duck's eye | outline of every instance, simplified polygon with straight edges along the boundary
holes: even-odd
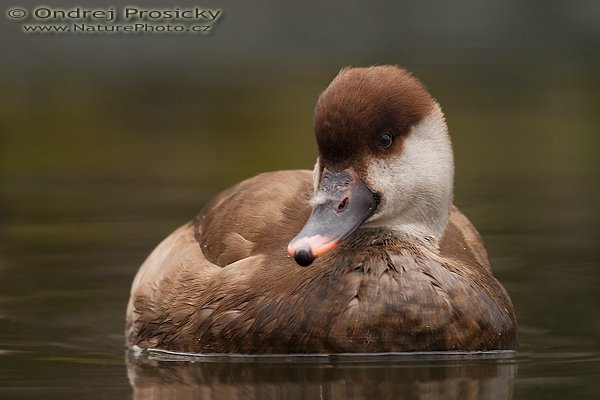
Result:
[[[378,142],[378,146],[384,149],[390,148],[393,142],[393,138],[391,134],[387,132],[385,132],[379,137]]]

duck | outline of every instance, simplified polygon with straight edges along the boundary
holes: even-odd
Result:
[[[391,65],[343,68],[319,96],[314,111],[314,131],[319,153],[313,170],[294,170],[263,173],[236,184],[209,201],[195,218],[173,232],[152,251],[134,277],[126,314],[126,341],[130,348],[204,354],[306,354],[509,351],[517,347],[517,325],[514,309],[506,290],[493,275],[483,239],[469,219],[453,204],[454,158],[448,129],[442,109],[420,80],[402,67]]]

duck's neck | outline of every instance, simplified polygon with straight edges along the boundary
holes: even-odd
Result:
[[[378,221],[374,223],[368,223],[363,226],[368,227],[378,227],[392,232],[400,239],[407,242],[422,245],[432,250],[437,250],[447,225],[451,204],[447,207],[443,206],[443,209],[437,208],[431,210],[431,214],[427,215],[420,213],[409,212],[404,214],[396,220],[388,220]]]

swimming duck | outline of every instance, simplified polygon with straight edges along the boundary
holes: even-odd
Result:
[[[516,343],[516,322],[513,307],[505,290],[493,276],[482,238],[468,219],[453,204],[453,153],[444,116],[440,107],[417,78],[398,66],[377,66],[366,68],[344,68],[321,94],[315,107],[314,126],[319,153],[314,170],[280,171],[258,175],[227,189],[207,204],[193,221],[183,225],[159,244],[142,265],[133,282],[127,311],[126,334],[129,346],[180,352],[253,354],[406,352],[411,351],[475,351],[515,349]]]

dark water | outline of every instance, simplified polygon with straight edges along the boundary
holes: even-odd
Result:
[[[568,7],[549,1],[543,10],[497,2],[493,7],[446,9],[434,12],[424,6],[398,9],[390,3],[378,8],[345,7],[342,11],[304,7],[223,5],[229,11],[215,35],[200,42],[187,38],[95,38],[23,37],[3,21],[0,42],[12,61],[3,65],[0,84],[0,395],[1,399],[224,398],[392,398],[579,399],[600,397],[600,104],[599,9],[593,2],[575,1]],[[135,357],[124,350],[123,325],[129,286],[142,260],[163,237],[193,216],[207,200],[229,185],[262,171],[311,167],[317,154],[312,139],[312,109],[318,94],[344,64],[400,63],[407,66],[428,85],[447,115],[456,155],[456,202],[484,236],[496,275],[510,293],[519,319],[519,348],[516,354],[308,359],[181,359],[155,355]]]

